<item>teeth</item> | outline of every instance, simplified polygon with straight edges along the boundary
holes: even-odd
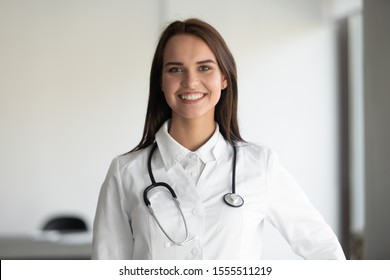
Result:
[[[203,97],[205,95],[203,94],[188,94],[184,95],[180,95],[180,98],[184,100],[197,100]]]

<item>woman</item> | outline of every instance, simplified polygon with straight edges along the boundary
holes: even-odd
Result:
[[[220,35],[211,25],[196,19],[172,22],[162,34],[156,50],[151,69],[149,100],[143,136],[137,147],[125,155],[116,157],[113,161],[101,190],[94,224],[93,259],[261,259],[263,221],[268,221],[276,227],[287,240],[294,252],[306,259],[345,259],[337,238],[318,212],[313,207],[291,176],[279,163],[276,155],[270,150],[244,141],[240,135],[237,119],[237,80],[235,60]],[[176,203],[175,196],[180,203]]]

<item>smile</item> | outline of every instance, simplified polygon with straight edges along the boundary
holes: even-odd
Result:
[[[190,94],[183,94],[178,96],[183,100],[189,100],[191,101],[198,100],[205,96],[205,94],[203,93],[194,93]]]

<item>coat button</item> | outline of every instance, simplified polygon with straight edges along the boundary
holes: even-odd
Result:
[[[195,160],[196,159],[196,155],[192,154],[188,157],[192,160]]]
[[[196,208],[192,209],[192,214],[195,216],[200,216],[201,214],[201,210],[199,208]]]
[[[191,250],[193,251],[191,251],[194,256],[196,256],[200,255],[201,252],[199,248],[196,247]]]

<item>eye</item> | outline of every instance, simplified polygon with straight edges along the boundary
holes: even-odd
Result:
[[[211,67],[210,67],[206,65],[203,65],[199,67],[199,70],[202,71],[207,71],[211,70]]]
[[[168,69],[168,72],[173,73],[179,73],[183,72],[183,69],[180,67],[175,67],[177,66],[173,67],[172,67]]]

